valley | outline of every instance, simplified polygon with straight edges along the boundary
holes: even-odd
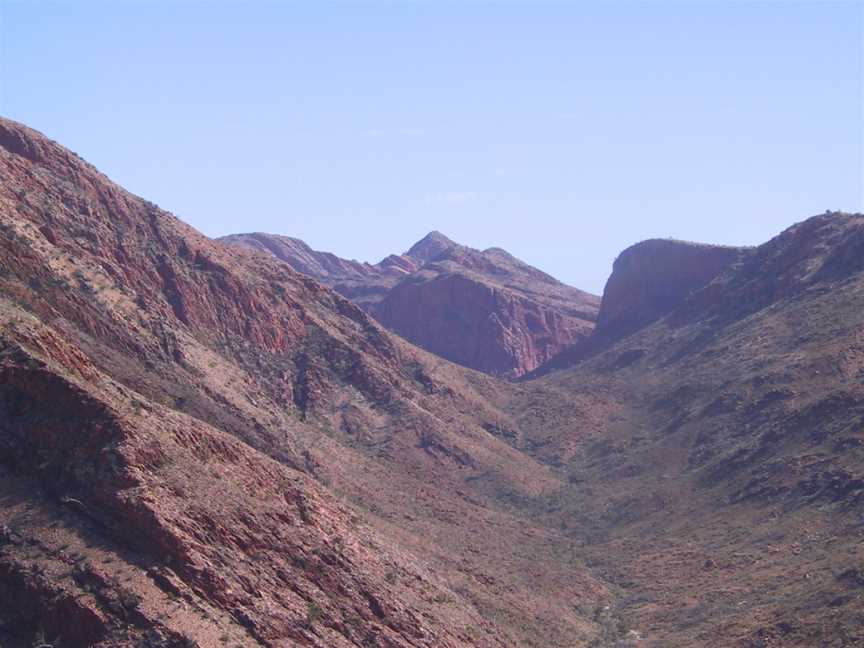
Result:
[[[304,242],[274,235],[241,235],[213,241],[147,200],[129,193],[61,145],[19,123],[1,119],[0,134],[0,643],[5,646],[255,646],[382,647],[857,646],[864,638],[864,215],[833,212],[807,218],[755,248],[733,248],[664,240],[645,241],[621,252],[601,298],[568,286],[496,248],[473,251],[434,232],[403,253],[372,266],[313,251]]]

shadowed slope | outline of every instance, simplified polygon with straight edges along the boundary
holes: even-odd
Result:
[[[668,314],[576,366],[523,385],[523,396],[512,403],[520,436],[516,445],[567,473],[571,486],[560,491],[538,514],[551,522],[564,521],[597,574],[606,576],[621,588],[618,609],[629,624],[656,645],[713,645],[758,646],[857,645],[863,641],[864,592],[860,578],[861,523],[864,518],[864,242],[864,215],[830,214],[809,219],[754,250],[681,301]]]

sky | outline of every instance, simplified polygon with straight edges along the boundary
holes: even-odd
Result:
[[[761,244],[791,224],[826,210],[864,211],[864,85],[864,3],[775,1],[561,2],[221,2],[163,1],[59,2],[0,0],[0,114],[30,125],[78,153],[123,186],[165,208],[211,237],[258,230],[299,237],[316,248],[371,262],[407,248],[432,229],[474,248],[500,247],[570,284],[600,294],[616,254],[638,240],[660,237],[739,245]]]

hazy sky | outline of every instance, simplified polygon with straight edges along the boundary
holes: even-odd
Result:
[[[479,248],[499,246],[573,285],[600,293],[617,252],[642,238],[669,237],[733,244],[761,243],[792,223],[828,209],[864,210],[862,51],[864,20],[861,2],[576,2],[564,3],[394,2],[337,4],[324,2],[0,2],[0,113],[29,124],[80,154],[121,184],[164,207],[210,236],[245,231],[267,231],[301,237],[314,247],[369,261],[406,249],[429,230],[438,229],[458,241]]]

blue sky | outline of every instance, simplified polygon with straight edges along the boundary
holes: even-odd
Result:
[[[267,231],[301,237],[316,248],[371,262],[406,248],[432,228],[474,247],[499,246],[573,285],[600,293],[616,253],[642,238],[668,237],[732,244],[761,243],[792,223],[828,209],[864,210],[862,62],[863,4],[855,2],[573,2],[569,3],[389,2],[57,2],[0,0],[0,113],[33,126],[80,154],[127,188],[161,205],[210,236],[242,231]]]

